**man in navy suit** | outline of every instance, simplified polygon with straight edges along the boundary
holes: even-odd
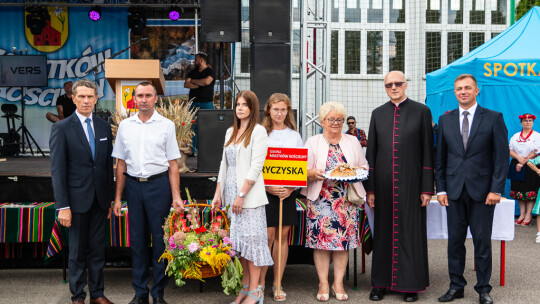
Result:
[[[439,302],[449,302],[464,297],[464,288],[467,283],[463,275],[465,264],[465,243],[468,225],[473,238],[477,283],[474,288],[479,295],[479,304],[490,304],[494,302],[489,294],[492,288],[489,283],[492,271],[491,235],[495,205],[500,202],[501,194],[504,190],[509,160],[508,132],[501,113],[484,108],[477,104],[476,100],[479,90],[475,77],[469,74],[462,74],[455,79],[454,90],[459,103],[459,108],[441,116],[439,120],[439,127],[435,163],[435,173],[437,197],[440,204],[447,207],[448,237],[448,265],[451,283],[449,290],[439,298]]]
[[[87,280],[86,268],[88,268],[88,284],[90,295],[90,303],[105,304],[111,303],[103,294],[104,287],[103,272],[105,261],[105,236],[106,219],[110,217],[111,205],[114,195],[112,148],[112,135],[109,123],[92,115],[92,111],[98,99],[97,86],[89,80],[83,79],[76,82],[73,86],[73,100],[77,108],[73,115],[52,125],[50,144],[52,179],[56,207],[60,224],[69,228],[69,259],[68,263],[69,287],[72,294],[71,300],[75,304],[84,303],[86,295],[84,290]]]

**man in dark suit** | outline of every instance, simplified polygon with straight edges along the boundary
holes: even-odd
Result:
[[[112,151],[112,135],[110,125],[103,120],[92,115],[92,111],[98,99],[97,86],[89,80],[83,79],[76,82],[73,86],[73,100],[77,108],[74,114],[54,124],[51,131],[50,141],[52,180],[56,207],[60,224],[69,228],[69,287],[72,294],[71,302],[78,304],[84,303],[86,295],[84,288],[87,280],[86,268],[88,268],[88,283],[90,295],[90,303],[105,304],[111,303],[103,294],[104,287],[103,272],[105,261],[105,236],[106,219],[110,217],[111,203],[114,196],[113,163],[111,155]]]
[[[441,116],[439,120],[439,127],[435,162],[437,197],[440,204],[447,207],[448,237],[448,264],[451,283],[448,291],[439,298],[439,302],[450,302],[457,298],[463,298],[466,281],[463,275],[465,264],[465,243],[468,225],[473,238],[477,283],[474,288],[479,295],[479,303],[490,304],[494,302],[489,294],[492,288],[489,283],[492,270],[491,236],[495,206],[500,200],[505,184],[509,160],[508,133],[501,113],[484,108],[477,104],[476,100],[479,90],[475,77],[469,74],[462,74],[455,79],[454,90],[459,103],[459,108]]]

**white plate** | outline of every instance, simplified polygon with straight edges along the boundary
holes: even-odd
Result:
[[[331,174],[332,171],[327,171],[324,177],[327,179],[341,181],[351,183],[362,181],[367,179],[369,175],[369,171],[362,169],[356,169],[356,174],[355,176],[343,177],[332,177]]]

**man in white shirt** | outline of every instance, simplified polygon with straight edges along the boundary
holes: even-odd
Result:
[[[74,114],[52,125],[50,141],[52,181],[55,199],[55,207],[59,210],[58,219],[60,224],[69,228],[69,258],[68,262],[69,280],[69,287],[72,294],[71,301],[75,304],[84,303],[86,296],[84,289],[87,279],[86,269],[88,269],[88,288],[90,295],[90,304],[112,304],[103,294],[104,288],[103,269],[105,262],[105,248],[106,220],[110,215],[111,202],[113,198],[114,191],[112,151],[112,135],[109,123],[92,115],[92,111],[98,99],[97,86],[89,80],[83,79],[76,82],[73,86],[73,100],[76,106]]]
[[[439,117],[439,127],[435,161],[435,174],[438,203],[447,208],[448,236],[448,264],[450,280],[450,289],[437,300],[441,302],[449,302],[464,297],[464,288],[467,283],[464,277],[465,255],[466,250],[464,244],[469,226],[473,238],[477,283],[474,288],[479,295],[479,304],[492,304],[490,279],[492,270],[491,236],[495,206],[500,200],[505,184],[508,169],[509,151],[507,131],[502,113],[483,108],[475,102],[479,91],[475,77],[469,74],[462,74],[455,79],[454,91],[460,107]]]
[[[164,219],[168,214],[171,206],[176,209],[184,209],[179,188],[179,173],[176,159],[181,157],[177,143],[174,123],[155,111],[155,105],[158,99],[156,90],[151,82],[142,82],[134,89],[134,98],[139,110],[137,114],[122,121],[119,126],[112,155],[117,158],[116,181],[116,191],[114,211],[117,216],[121,216],[121,197],[125,187],[128,205],[130,225],[129,230],[132,253],[132,285],[135,291],[135,296],[129,304],[149,304],[148,293],[152,296],[154,304],[166,304],[163,296],[168,279],[165,273],[166,263],[157,261],[164,251],[163,230]],[[148,237],[150,231],[152,239],[152,258],[153,284],[151,291],[148,287],[149,278],[148,247]]]

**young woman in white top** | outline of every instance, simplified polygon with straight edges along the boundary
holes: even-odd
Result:
[[[266,186],[266,192],[269,203],[266,207],[266,215],[268,238],[268,246],[272,251],[272,257],[275,263],[278,259],[279,249],[278,243],[279,237],[279,205],[280,199],[283,199],[281,250],[281,266],[279,270],[279,274],[282,279],[288,255],[288,235],[291,226],[298,224],[298,220],[296,210],[296,197],[298,193],[295,188],[291,187],[271,186]],[[303,142],[299,133],[295,131],[296,127],[290,99],[286,94],[279,93],[275,93],[270,96],[265,106],[264,113],[263,127],[265,127],[269,137],[268,147],[299,148],[303,147]],[[284,301],[286,298],[286,292],[281,288],[280,293],[277,293],[278,273],[277,266],[273,268],[273,283],[272,288],[275,301]],[[259,287],[264,290],[265,284],[265,278],[268,267],[264,267],[260,274]]]
[[[243,288],[232,304],[250,304],[263,302],[263,291],[259,289],[258,284],[262,266],[269,266],[273,264],[271,254],[267,245],[267,234],[265,206],[268,202],[265,192],[264,182],[261,172],[265,161],[268,144],[268,137],[265,129],[258,123],[259,103],[255,94],[250,91],[242,91],[237,94],[235,106],[235,115],[233,125],[226,133],[224,148],[215,194],[212,203],[212,210],[220,208],[223,200],[225,206],[230,206],[229,214],[231,218],[230,233],[233,249],[240,258],[243,269]]]
[[[520,215],[516,222],[517,225],[528,226],[532,220],[532,210],[536,199],[539,186],[539,177],[532,169],[527,166],[528,160],[536,157],[540,143],[540,134],[532,129],[536,116],[527,113],[519,116],[523,129],[511,137],[509,144],[510,154],[512,158],[512,162],[516,167],[516,171],[525,170],[525,181],[512,180],[510,194],[511,198],[518,200],[520,207]]]

